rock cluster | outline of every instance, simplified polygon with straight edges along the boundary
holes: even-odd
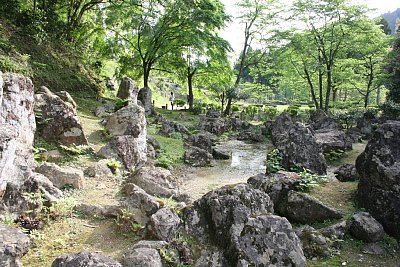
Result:
[[[372,216],[380,222],[384,227],[386,232],[400,240],[400,138],[400,121],[389,121],[380,126],[373,134],[364,152],[356,159],[356,167],[360,177],[356,198],[360,206],[368,210]]]

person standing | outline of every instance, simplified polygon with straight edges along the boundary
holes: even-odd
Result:
[[[175,93],[171,92],[169,100],[171,104],[172,110],[174,109],[174,94]]]

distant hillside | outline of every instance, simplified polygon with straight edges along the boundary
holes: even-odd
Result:
[[[399,17],[400,19],[400,8],[398,8],[398,9],[392,12],[389,12],[382,15],[388,22],[391,30],[392,35],[395,35],[395,26],[396,18]]]

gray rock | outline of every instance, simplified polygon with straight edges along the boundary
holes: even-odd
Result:
[[[114,175],[111,170],[107,165],[107,163],[110,161],[105,159],[97,162],[88,167],[84,170],[84,174],[89,177],[92,177],[97,179],[102,178],[112,178],[115,176]]]
[[[147,151],[146,136],[144,132],[144,136],[142,133],[138,138],[128,135],[116,136],[105,146],[100,149],[98,153],[102,157],[115,159],[121,162],[124,167],[128,170],[131,171],[141,167],[147,162]]]
[[[125,184],[123,190],[127,197],[123,203],[123,206],[126,206],[129,210],[134,212],[135,216],[135,220],[143,225],[147,223],[150,217],[160,209],[160,204],[155,197],[148,194],[143,189],[132,183],[127,183],[129,184]]]
[[[283,211],[283,215],[289,219],[289,221],[304,224],[311,224],[317,222],[322,222],[328,220],[340,219],[344,216],[342,214],[334,209],[329,207],[325,205],[321,202],[314,198],[304,193],[292,191],[289,191],[286,206]]]
[[[316,111],[311,114],[310,121],[311,126],[316,130],[325,129],[336,130],[340,130],[343,128],[341,124],[336,120],[328,116],[323,110],[319,109],[316,110]]]
[[[321,149],[317,143],[313,130],[308,126],[306,126],[299,122],[293,122],[287,113],[283,113],[272,123],[271,127],[272,141],[275,146],[281,153],[283,157],[282,164],[285,169],[289,170],[300,165],[310,170],[315,173],[321,174],[325,174],[326,172],[327,165]]]
[[[321,147],[324,153],[327,153],[333,151],[340,150],[344,151],[353,149],[352,148],[352,142],[344,132],[340,130],[328,129],[321,129],[315,131],[315,136],[317,144]]]
[[[238,136],[237,135],[237,140],[248,141],[255,142],[259,143],[264,141],[264,137],[262,134],[254,132],[254,130],[248,130],[240,132]]]
[[[111,102],[109,102],[104,105],[100,106],[95,109],[94,114],[97,117],[101,117],[101,118],[109,116],[112,112],[113,114],[115,110],[115,104]]]
[[[57,257],[52,263],[51,267],[122,267],[121,264],[105,256],[97,253],[87,252],[79,252],[77,253],[67,254]]]
[[[364,152],[360,154],[356,161],[356,169],[360,176],[356,198],[359,206],[365,208],[376,219],[382,224],[386,232],[396,238],[400,240],[400,137],[400,121],[388,121],[375,130]]]
[[[159,254],[158,250],[151,248],[136,248],[128,251],[124,254],[122,261],[123,266],[126,267],[161,267],[163,266],[161,258]]]
[[[351,235],[356,238],[362,240],[366,242],[377,242],[383,240],[385,233],[382,225],[376,220],[367,212],[359,212],[354,214],[351,220],[349,230]]]
[[[128,135],[140,139],[146,143],[146,120],[143,108],[135,104],[131,104],[120,109],[116,112],[111,115],[106,121],[105,128],[114,136],[121,136]]]
[[[265,214],[273,213],[273,205],[268,196],[268,195],[246,184],[238,184],[234,185],[228,185],[212,191],[208,193],[184,210],[184,218],[186,230],[193,236],[201,241],[209,239],[213,240],[220,246],[224,248],[229,244],[228,238],[231,234],[231,229],[233,225],[237,225],[245,223],[250,217],[254,217]]]
[[[0,222],[0,266],[5,267],[23,267],[19,259],[19,258],[27,253],[29,248],[30,243],[30,239],[28,235],[24,234],[21,230],[11,227]]]
[[[38,130],[41,136],[48,142],[57,143],[68,146],[73,144],[78,145],[88,145],[87,139],[84,133],[83,128],[75,108],[68,102],[63,101],[60,97],[56,95],[46,88],[44,88],[40,93],[35,95],[35,113],[42,118],[38,121]]]
[[[226,150],[221,149],[216,147],[212,149],[212,155],[214,159],[226,160],[231,158],[231,152]]]
[[[381,255],[385,254],[385,253],[384,249],[378,244],[376,243],[367,243],[363,245],[362,251],[364,254],[377,255]]]
[[[66,166],[62,168],[54,163],[50,163],[44,162],[41,166],[37,167],[35,171],[48,177],[51,182],[57,187],[61,189],[62,188],[67,185],[70,185],[77,189],[82,189],[84,186],[84,176],[83,171],[76,168]]]
[[[65,103],[70,105],[73,109],[75,109],[77,108],[77,104],[76,103],[70,94],[66,91],[61,91],[54,93],[61,98]]]
[[[203,132],[195,135],[193,135],[187,138],[185,143],[189,146],[192,146],[200,148],[210,153],[212,152],[212,147],[215,141],[216,141],[216,137],[213,135],[207,132]]]
[[[225,257],[223,251],[217,248],[213,248],[211,249],[209,248],[206,250],[201,251],[201,255],[200,256],[197,260],[194,265],[194,267],[230,267],[229,263]]]
[[[32,151],[33,140],[36,127],[33,109],[34,97],[34,88],[31,80],[21,75],[10,73],[4,73],[0,72],[0,199],[6,189],[8,183],[18,187],[24,183],[34,166],[34,159]]]
[[[152,114],[153,113],[152,94],[151,89],[146,87],[141,89],[140,90],[138,94],[138,99],[142,104],[145,110],[145,114],[148,115]]]
[[[149,248],[158,250],[163,248],[166,247],[169,243],[165,241],[156,241],[150,240],[152,241],[146,240],[141,240],[132,246],[132,249],[141,248]]]
[[[144,190],[149,194],[160,197],[165,197],[178,196],[179,194],[176,183],[170,171],[159,167],[150,166],[146,166],[139,169],[133,173],[125,180],[129,183],[133,183],[140,187]]]
[[[359,176],[356,168],[354,164],[345,164],[341,166],[334,172],[336,178],[340,181],[342,182],[355,181],[359,179]]]
[[[307,259],[311,259],[316,257],[318,258],[331,256],[331,252],[327,240],[320,232],[309,226],[305,226],[295,230],[296,235],[298,236],[301,242],[303,251]]]
[[[212,159],[212,155],[210,153],[203,149],[196,147],[191,146],[187,146],[185,151],[184,158],[184,162],[192,166],[197,167],[202,167],[210,165]]]
[[[124,77],[121,81],[120,85],[118,90],[117,97],[124,100],[127,99],[130,103],[134,104],[137,104],[138,93],[139,91],[137,84],[131,79],[128,77]]]
[[[163,122],[161,125],[161,127],[158,133],[160,135],[170,137],[175,131],[174,125],[170,122],[169,121],[167,122]]]
[[[348,230],[349,226],[350,225],[346,222],[348,221],[342,221],[338,223],[324,228],[319,230],[323,236],[324,236],[331,239],[335,239],[340,238],[338,239],[343,239]]]
[[[266,193],[270,198],[274,204],[274,210],[279,214],[284,214],[287,204],[288,194],[290,190],[295,190],[296,185],[301,178],[297,173],[281,171],[267,175],[263,174],[259,174],[248,179],[247,183],[251,185],[255,188],[260,190]]]
[[[237,229],[233,229],[236,233],[231,237],[232,247],[232,254],[228,254],[232,265],[230,266],[306,266],[306,260],[303,254],[300,241],[294,232],[291,225],[286,218],[272,215],[263,215],[254,218],[250,218],[244,225],[238,225]]]
[[[49,150],[51,151],[47,151],[43,152],[43,156],[45,160],[45,161],[50,162],[55,162],[53,163],[61,162],[63,160],[64,156],[60,151],[56,150]]]
[[[91,204],[81,203],[74,207],[74,210],[90,216],[98,217],[102,217],[115,218],[120,214],[123,207],[119,205],[106,205],[104,206]]]
[[[181,223],[179,216],[169,208],[162,208],[150,217],[149,226],[148,228],[151,235],[155,238],[159,240],[171,241],[176,235],[179,227]]]
[[[202,117],[202,118],[200,122],[200,129],[207,132],[214,134],[218,136],[223,134],[227,129],[228,128],[226,124],[225,119],[220,117],[220,113],[218,112],[212,111],[208,111],[206,115],[207,116]]]

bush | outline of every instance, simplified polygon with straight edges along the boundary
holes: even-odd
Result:
[[[174,105],[176,105],[178,107],[182,107],[187,103],[183,100],[181,99],[177,99],[173,101]]]
[[[319,175],[311,173],[310,171],[304,168],[303,167],[303,171],[298,174],[301,176],[301,180],[296,184],[296,189],[300,191],[307,192],[314,188],[319,186],[320,184],[324,184],[328,182],[327,176],[323,175]]]
[[[124,107],[128,105],[128,100],[123,100],[118,98],[116,102],[115,103],[115,107],[114,111],[117,111]]]
[[[266,173],[268,174],[275,173],[281,170],[282,170],[282,156],[279,150],[278,149],[274,149],[269,153],[267,154],[266,165]]]
[[[393,119],[396,120],[400,119],[400,103],[396,103],[392,101],[388,101],[386,102],[380,106],[380,108],[383,112],[383,116],[389,119]]]

